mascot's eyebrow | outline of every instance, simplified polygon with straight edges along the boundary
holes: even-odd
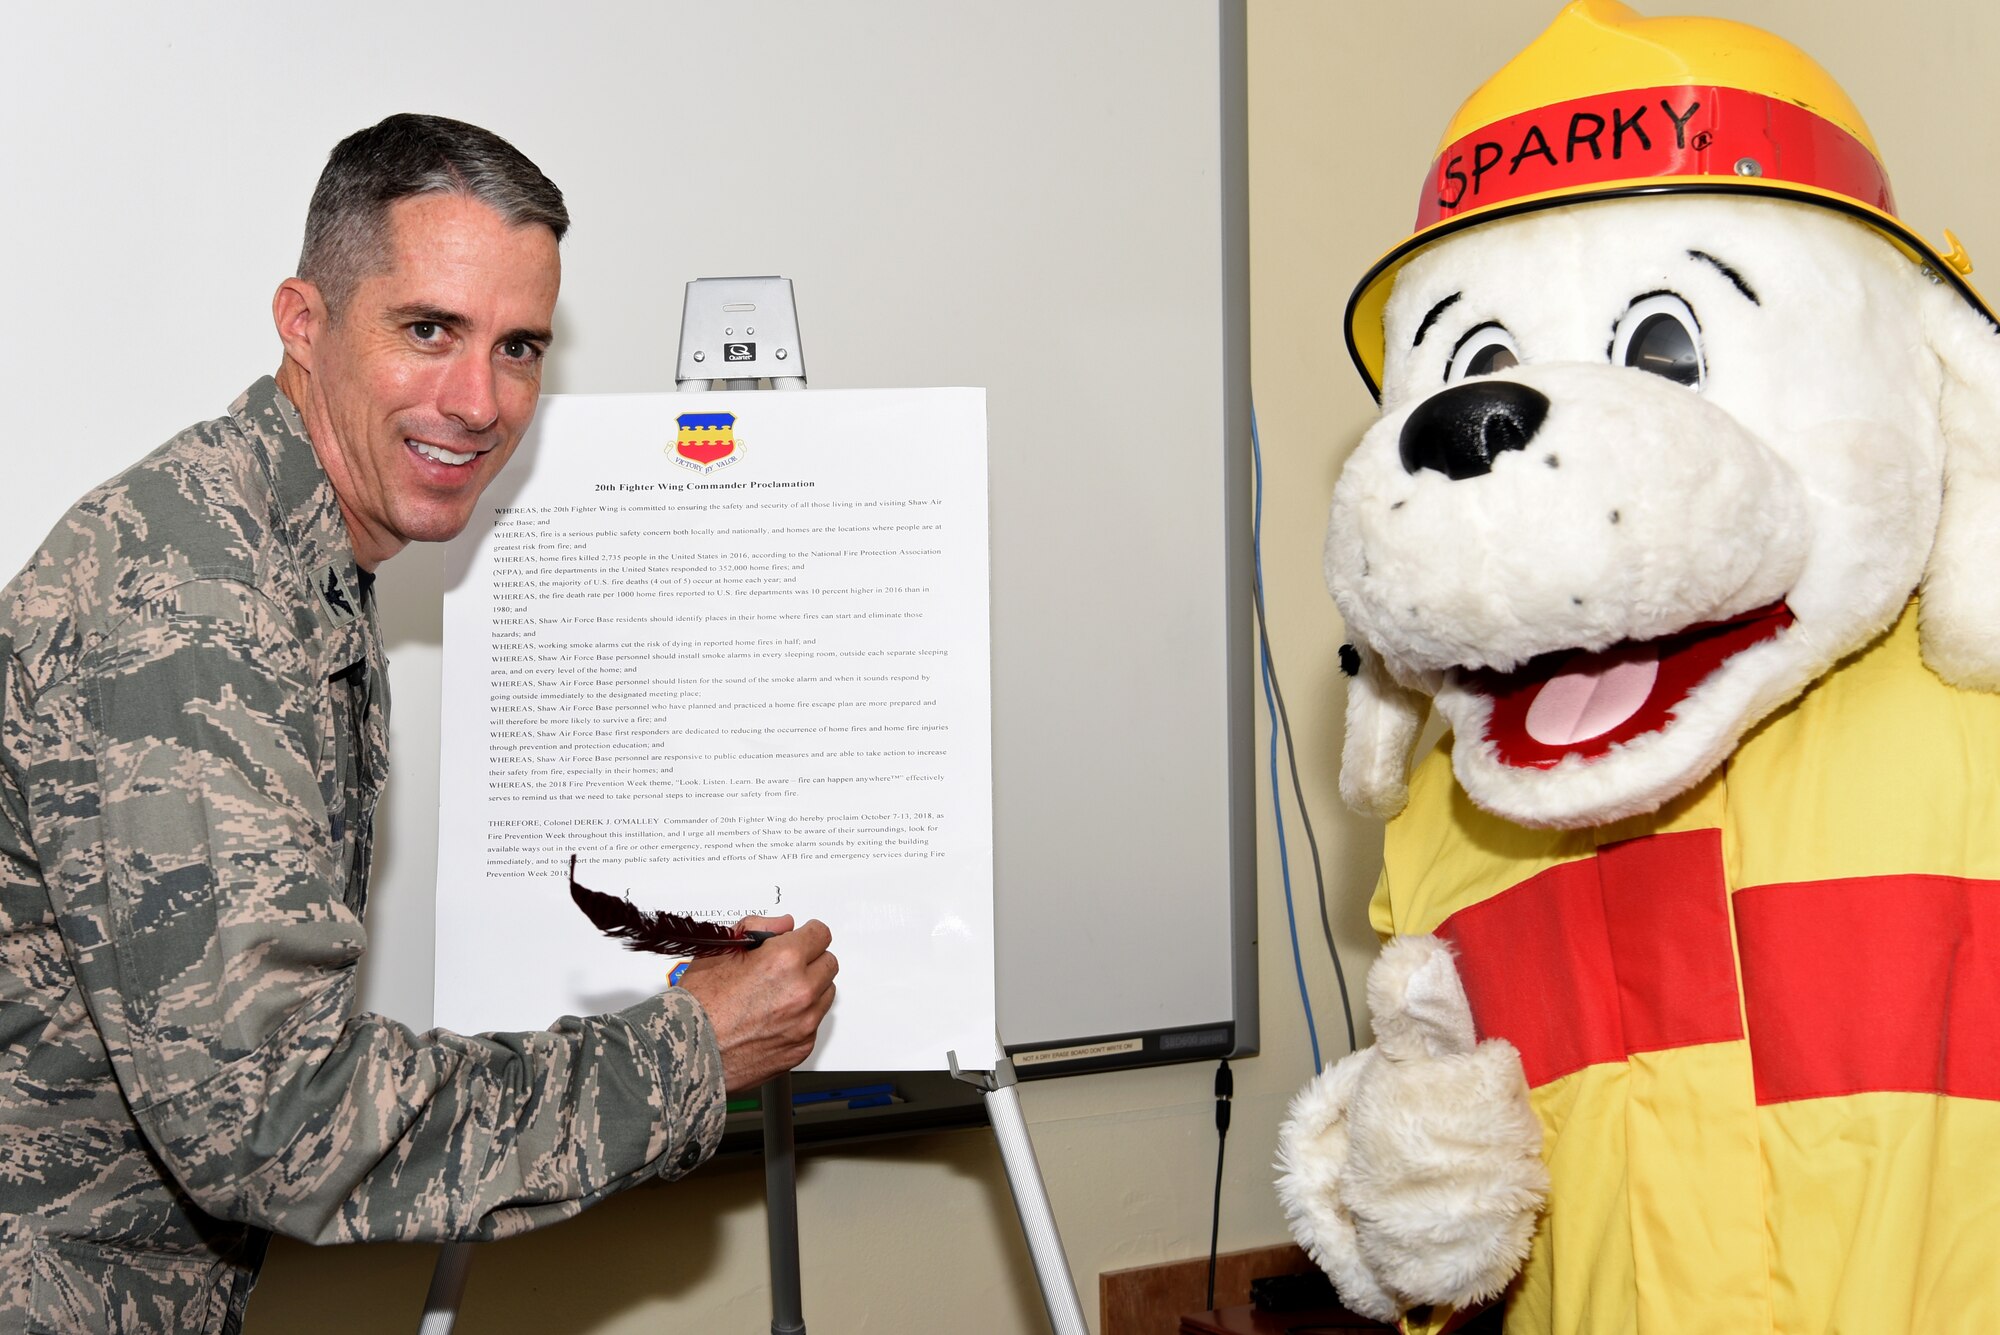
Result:
[[[1412,341],[1413,348],[1421,345],[1428,331],[1441,313],[1461,299],[1463,292],[1455,292],[1437,303],[1428,311],[1420,322]]]
[[[1691,258],[1711,265],[1727,278],[1742,295],[1755,305],[1761,306],[1761,301],[1737,270],[1709,253],[1696,249],[1689,249],[1686,254]]]

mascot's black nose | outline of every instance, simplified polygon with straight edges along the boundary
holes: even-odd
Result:
[[[1503,451],[1524,449],[1546,417],[1551,401],[1527,385],[1509,381],[1479,380],[1463,382],[1431,397],[1414,409],[1400,433],[1400,459],[1411,475],[1423,468],[1441,472],[1456,481],[1490,472],[1495,458]]]

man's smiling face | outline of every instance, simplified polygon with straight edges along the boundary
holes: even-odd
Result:
[[[465,195],[430,194],[399,200],[389,210],[387,266],[363,278],[338,316],[329,315],[316,289],[292,279],[280,291],[276,309],[289,358],[279,382],[300,410],[317,453],[336,491],[360,565],[371,569],[412,541],[446,541],[466,527],[479,495],[506,462],[533,418],[560,275],[556,237],[542,224],[511,225],[489,206]],[[293,313],[287,315],[287,288],[293,291]]]

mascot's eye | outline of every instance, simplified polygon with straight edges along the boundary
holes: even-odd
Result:
[[[1518,351],[1508,330],[1497,324],[1485,324],[1474,329],[1461,338],[1454,350],[1445,377],[1447,383],[1456,383],[1469,377],[1487,375],[1520,365]]]
[[[1656,293],[1635,301],[1620,320],[1613,337],[1611,363],[1646,371],[1699,390],[1706,374],[1700,347],[1699,325],[1687,303],[1671,293]]]

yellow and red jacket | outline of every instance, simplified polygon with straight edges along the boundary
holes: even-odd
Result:
[[[1504,1036],[1521,1051],[1553,1184],[1528,1262],[1508,1295],[1508,1335],[2000,1332],[2000,697],[1949,688],[1919,661],[1914,601],[1895,627],[1752,732],[1718,773],[1657,813],[1593,830],[1522,829],[1474,808],[1450,774],[1446,742],[1418,766],[1406,811],[1390,823],[1372,920],[1383,935],[1435,932],[1453,942],[1481,1037]]]

